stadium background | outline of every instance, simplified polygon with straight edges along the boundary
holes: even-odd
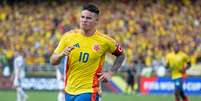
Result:
[[[123,101],[121,100],[130,101],[143,101],[141,100],[160,101],[162,100],[167,101],[173,100],[172,91],[174,89],[164,89],[172,86],[169,82],[169,72],[164,68],[165,64],[164,59],[165,54],[170,51],[171,44],[177,42],[181,43],[183,50],[191,56],[191,61],[192,65],[191,69],[187,71],[189,81],[186,84],[185,88],[192,101],[199,101],[201,92],[201,27],[200,23],[201,19],[201,0],[77,0],[73,1],[69,0],[1,0],[0,3],[0,71],[0,101],[15,101],[15,91],[13,90],[10,78],[13,71],[13,62],[15,51],[19,50],[23,52],[25,56],[27,78],[23,81],[23,85],[26,89],[30,97],[29,101],[42,101],[41,96],[46,100],[51,101],[56,101],[57,89],[55,75],[55,68],[49,64],[49,58],[53,50],[56,46],[62,34],[70,29],[78,26],[80,8],[83,3],[90,2],[96,3],[101,10],[101,16],[98,28],[101,31],[109,35],[120,42],[125,47],[126,59],[120,73],[116,74],[110,81],[108,84],[103,84],[103,88],[104,92],[103,101]],[[125,83],[128,68],[135,68],[136,79],[135,88],[136,92],[134,94],[125,89],[126,81]],[[113,57],[108,54],[104,68],[106,70],[110,69]],[[50,87],[46,87],[47,81]],[[161,87],[160,85],[165,85]]]

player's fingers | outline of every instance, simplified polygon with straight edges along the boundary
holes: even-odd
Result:
[[[97,79],[100,81],[102,81],[104,79],[104,75],[102,75]]]
[[[103,74],[100,78],[99,76],[99,80],[104,82],[107,81],[107,75]]]
[[[108,81],[108,79],[106,78],[102,80],[104,81],[102,82],[107,83]]]
[[[98,77],[99,76],[103,75],[103,73],[97,73]]]
[[[67,49],[69,52],[74,49],[74,46],[69,46],[71,47],[67,47],[69,48]]]
[[[71,52],[75,47],[73,46],[68,46],[70,47],[66,47],[63,52],[64,55],[68,55],[70,51]]]
[[[70,47],[67,47],[64,49],[69,51],[73,49],[75,47],[73,46],[68,46]]]
[[[69,46],[71,47],[68,47],[67,51],[70,52],[76,47],[73,46]]]
[[[65,53],[66,53],[69,51],[67,50],[62,51]]]
[[[64,55],[68,55],[68,52],[64,52]]]
[[[72,49],[76,48],[76,46],[71,46]]]
[[[64,54],[66,55],[70,52],[68,50],[64,50]]]

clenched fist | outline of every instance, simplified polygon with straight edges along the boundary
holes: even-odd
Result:
[[[76,46],[68,46],[70,47],[66,47],[61,53],[62,58],[63,56],[67,56],[75,47]]]

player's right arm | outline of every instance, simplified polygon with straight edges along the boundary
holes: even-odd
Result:
[[[185,65],[183,67],[181,71],[181,73],[185,73],[187,69],[189,69],[191,67],[191,63],[190,58],[187,54],[183,53],[182,56],[183,54],[183,60]]]
[[[109,79],[112,75],[114,73],[118,72],[125,58],[125,56],[123,50],[123,49],[120,44],[116,42],[116,41],[109,37],[105,38],[107,39],[107,48],[108,46],[107,52],[112,53],[112,55],[116,56],[116,58],[112,66],[111,70],[110,70],[107,72],[98,73],[99,79],[99,80],[103,81],[107,81],[107,79]]]
[[[68,40],[69,40],[66,34],[64,34],[61,39],[57,47],[52,55],[50,59],[50,63],[53,65],[58,65],[63,57],[68,56],[69,52],[73,49],[74,49],[74,46],[68,46]]]
[[[58,54],[54,53],[53,54],[50,59],[51,64],[54,65],[58,65],[63,57],[68,56],[68,55],[71,51],[72,50],[74,49],[74,46],[68,46],[70,47],[66,47],[62,52]]]

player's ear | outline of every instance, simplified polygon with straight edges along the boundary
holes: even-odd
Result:
[[[95,23],[98,24],[99,18],[97,16],[95,19]]]
[[[99,21],[99,16],[96,15],[95,19],[97,20],[95,21]]]
[[[99,19],[99,15],[95,14],[95,16],[94,16],[96,21],[100,20]]]

